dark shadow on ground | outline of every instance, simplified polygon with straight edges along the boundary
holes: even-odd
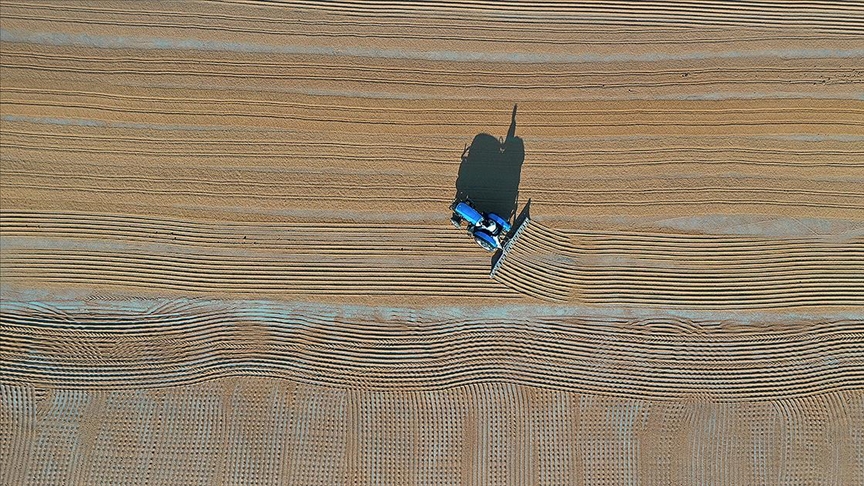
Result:
[[[463,153],[456,185],[456,200],[470,198],[481,212],[492,212],[508,220],[512,219],[516,211],[518,203],[518,189],[520,182],[522,165],[524,161],[524,144],[521,138],[516,136],[516,106],[514,105],[509,129],[506,137],[503,141],[491,135],[484,133],[477,134],[471,144]]]

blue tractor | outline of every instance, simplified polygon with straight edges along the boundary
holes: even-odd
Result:
[[[488,251],[495,251],[502,248],[502,244],[511,228],[511,224],[496,214],[492,213],[483,213],[477,210],[469,198],[462,201],[455,201],[451,206],[452,213],[451,222],[456,228],[461,228],[463,222],[467,224],[467,231],[474,239],[477,244]]]

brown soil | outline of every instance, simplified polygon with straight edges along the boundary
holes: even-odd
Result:
[[[0,317],[0,484],[851,484],[864,475],[864,313],[864,99],[864,7],[856,3],[646,3],[391,2],[47,3],[3,2],[0,99]],[[512,191],[520,210],[530,199],[530,221],[491,279],[491,256],[449,225],[449,205],[468,180],[482,205],[496,193],[482,177],[462,178],[462,158],[481,155],[478,139],[518,166]],[[491,186],[514,175],[489,164]]]

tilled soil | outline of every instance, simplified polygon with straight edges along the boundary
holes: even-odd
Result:
[[[0,484],[853,484],[864,475],[864,284],[864,69],[864,5],[854,2],[763,3],[503,2],[135,2],[3,2],[0,99],[0,315]],[[458,194],[510,217],[530,203],[529,222],[490,278],[493,257],[449,224],[449,205]]]

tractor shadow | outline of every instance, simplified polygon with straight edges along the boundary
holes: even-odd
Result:
[[[495,213],[509,221],[514,217],[518,204],[518,192],[521,176],[521,170],[525,154],[523,140],[515,135],[516,127],[516,105],[514,105],[509,129],[506,137],[503,141],[489,134],[481,133],[475,136],[471,144],[463,152],[457,180],[455,200],[460,201],[469,197],[480,212]]]

